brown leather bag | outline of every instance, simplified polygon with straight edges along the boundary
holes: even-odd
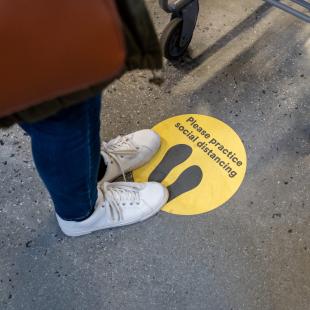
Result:
[[[72,92],[77,91],[113,78],[122,71],[125,61],[125,47],[121,23],[114,0],[0,0],[0,116],[5,116],[24,109]]]

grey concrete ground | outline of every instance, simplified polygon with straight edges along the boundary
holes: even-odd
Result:
[[[167,63],[165,72],[166,82],[161,88],[148,84],[149,72],[137,72],[125,76],[106,91],[104,108],[102,114],[102,134],[105,139],[124,133],[151,126],[170,116],[186,113],[200,113],[217,117],[232,126],[244,140],[248,155],[248,169],[244,183],[236,195],[223,206],[210,213],[192,217],[175,216],[163,212],[144,223],[126,228],[99,232],[82,238],[72,239],[65,237],[57,227],[51,203],[33,167],[28,138],[16,127],[0,133],[1,196],[0,213],[0,309],[60,310],[64,309],[151,310],[172,309],[183,310],[306,310],[310,308],[310,201],[309,197],[310,137],[309,85],[310,77],[310,26],[274,9],[257,0],[211,1],[201,1],[201,13],[189,54],[183,61],[173,65]],[[160,10],[155,0],[149,0],[148,5],[160,33],[169,17]]]

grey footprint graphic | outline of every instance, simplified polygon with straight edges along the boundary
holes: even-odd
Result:
[[[149,181],[160,182],[162,182],[173,168],[174,168],[178,165],[186,161],[192,153],[192,149],[190,146],[183,144],[179,144],[170,148],[166,153],[162,160],[150,175],[149,177]]]
[[[202,179],[203,175],[201,168],[195,165],[189,167],[184,171],[182,173],[174,183],[168,187],[169,195],[169,201],[173,200],[174,199],[182,194],[187,192],[197,187],[200,183]]]
[[[154,170],[149,177],[149,181],[162,182],[170,172],[174,168],[188,159],[192,153],[192,148],[189,146],[184,144],[180,144],[174,146],[169,149],[162,160]],[[192,165],[194,166],[189,167],[184,171],[181,174],[175,182],[168,187],[169,193],[170,193],[169,202],[182,194],[187,192],[193,189],[199,185],[202,179],[203,175],[201,168],[196,165]]]

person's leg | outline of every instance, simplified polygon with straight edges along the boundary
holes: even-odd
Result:
[[[66,109],[51,117],[33,124],[21,124],[21,127],[30,135],[32,144],[32,149],[34,161],[39,174],[46,186],[54,203],[55,209],[58,216],[65,220],[80,221],[88,217],[92,214],[97,198],[97,180],[103,176],[104,164],[100,155],[100,117],[101,97],[97,96],[82,103]],[[101,173],[99,173],[99,166],[101,166]]]
[[[161,184],[152,182],[139,184],[122,182],[110,183],[114,178],[146,163],[158,151],[160,144],[160,137],[151,130],[144,130],[122,137],[118,137],[102,145],[103,150],[100,156],[100,139],[99,135],[100,123],[100,97],[95,97],[73,107],[64,110],[54,116],[34,124],[22,124],[21,127],[31,136],[33,156],[37,169],[49,192],[55,205],[57,221],[62,231],[69,236],[79,236],[103,229],[127,225],[143,221],[156,214],[168,200],[168,191]],[[97,186],[97,182],[102,178],[102,182]]]

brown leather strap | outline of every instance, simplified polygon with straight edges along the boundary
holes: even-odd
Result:
[[[112,78],[122,70],[125,60],[125,49],[120,19],[113,0],[13,0],[0,0],[0,43],[1,47],[0,56],[0,116],[4,116],[51,99],[79,90]]]

